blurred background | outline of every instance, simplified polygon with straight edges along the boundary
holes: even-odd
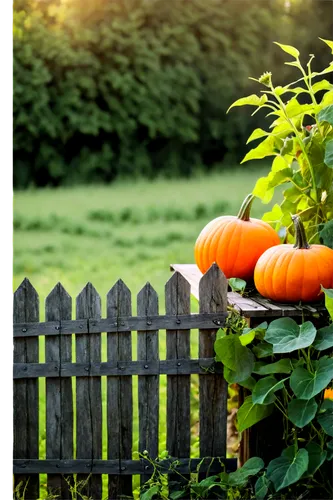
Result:
[[[13,68],[14,76],[13,184],[14,188],[14,285],[28,276],[44,295],[60,278],[75,295],[89,279],[100,286],[103,294],[119,276],[138,289],[148,278],[161,289],[168,276],[170,262],[193,262],[193,245],[202,227],[212,218],[226,213],[236,214],[243,198],[253,187],[257,178],[268,170],[268,161],[238,166],[247,150],[246,140],[255,127],[267,128],[270,122],[260,112],[251,117],[253,108],[236,108],[225,114],[234,100],[262,89],[247,77],[258,77],[265,71],[272,71],[275,85],[297,78],[297,70],[283,63],[289,58],[272,41],[297,46],[305,63],[310,52],[315,54],[314,68],[322,69],[330,62],[330,52],[317,37],[331,38],[333,30],[332,0],[14,0]],[[254,205],[253,216],[259,216],[267,209],[258,199]]]
[[[332,0],[14,0],[13,67],[13,168],[14,206],[13,285],[15,290],[26,276],[40,295],[40,321],[45,319],[44,300],[59,280],[73,298],[73,318],[75,314],[75,298],[89,280],[102,297],[102,316],[106,315],[106,293],[120,277],[132,291],[133,315],[136,311],[136,294],[148,280],[159,294],[159,312],[164,313],[164,285],[170,277],[169,263],[194,263],[194,243],[203,227],[213,218],[223,214],[237,215],[241,202],[253,188],[258,177],[268,174],[270,159],[238,165],[249,148],[245,141],[256,127],[268,128],[270,121],[260,112],[251,117],[253,108],[236,108],[225,114],[234,100],[262,90],[249,76],[259,78],[264,71],[272,71],[274,84],[287,83],[298,78],[297,70],[283,63],[290,58],[272,42],[295,45],[301,53],[302,62],[306,62],[310,53],[316,54],[312,67],[321,70],[330,63],[330,51],[317,37],[332,39],[333,25]],[[193,374],[191,400],[191,456],[198,456],[198,379]],[[39,392],[40,416],[39,439],[39,458],[45,458],[45,379],[40,379]],[[160,390],[160,452],[166,448],[166,376],[162,376]],[[106,417],[106,377],[102,377],[103,409],[103,458],[107,459]],[[134,452],[138,446],[137,377],[133,377],[134,419]],[[253,204],[252,215],[259,218],[269,208],[258,199]],[[196,358],[198,351],[198,336],[191,332],[191,355]],[[165,358],[165,333],[159,335],[161,359]],[[39,337],[40,361],[44,361],[44,337]],[[106,336],[102,333],[102,361],[106,361]],[[133,359],[136,359],[136,337],[133,333]],[[198,312],[198,303],[192,298],[192,312]],[[103,479],[104,497],[107,493],[107,482]],[[42,484],[45,493],[46,479],[43,475]]]

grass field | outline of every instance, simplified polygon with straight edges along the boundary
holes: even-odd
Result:
[[[44,300],[56,283],[60,281],[73,298],[73,315],[75,315],[75,299],[87,282],[91,282],[102,297],[102,317],[106,312],[105,298],[108,291],[120,277],[132,291],[133,314],[136,314],[136,295],[148,280],[158,293],[160,312],[164,313],[164,285],[171,275],[169,268],[170,263],[194,263],[193,248],[199,232],[212,218],[225,214],[236,214],[243,199],[253,188],[257,178],[267,173],[268,165],[254,170],[246,166],[224,173],[190,180],[160,181],[152,182],[142,181],[131,184],[116,183],[110,186],[94,186],[71,188],[33,190],[14,193],[14,269],[13,284],[15,290],[26,276],[40,295],[40,319],[44,320]],[[45,380],[40,381],[40,458],[45,458]],[[161,379],[161,450],[165,449],[165,416],[166,376]],[[134,414],[134,450],[137,450],[137,379],[133,376]],[[102,380],[103,392],[103,419],[104,427],[103,458],[107,458],[106,435],[106,411],[105,390],[106,380]],[[258,200],[254,200],[252,217],[260,217],[268,208]],[[193,395],[191,418],[194,430],[198,414],[197,398]],[[191,347],[193,356],[197,356],[197,337],[192,333]],[[160,340],[161,358],[165,357],[165,338],[162,332]],[[197,452],[195,431],[193,430],[192,449],[194,456]],[[106,361],[105,337],[103,333],[102,361]],[[40,338],[41,353],[40,360],[44,360],[44,339]],[[136,339],[133,333],[133,357],[136,357]],[[192,299],[193,311],[197,310],[197,302]],[[197,388],[197,381],[193,375],[193,388]]]

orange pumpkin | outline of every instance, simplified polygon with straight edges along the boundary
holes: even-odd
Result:
[[[277,234],[269,224],[261,220],[250,217],[250,209],[255,196],[250,194],[245,199],[240,209],[238,216],[222,216],[213,220],[206,225],[201,232],[195,244],[194,254],[197,265],[202,273],[205,273],[215,261],[227,278],[235,277],[247,280],[253,278],[254,269],[257,261],[264,251],[273,246],[280,244],[280,240]]]
[[[303,224],[298,216],[293,216],[296,239],[295,245],[289,244],[284,244],[267,250],[259,259],[256,265],[254,273],[254,279],[255,285],[260,294],[275,301],[290,302],[297,302],[302,301],[309,302],[319,300],[321,293],[321,285],[326,288],[333,288],[333,250],[323,245],[315,244],[310,246],[307,241]]]

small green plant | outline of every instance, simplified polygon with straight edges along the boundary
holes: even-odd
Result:
[[[93,500],[92,497],[88,497],[84,492],[91,476],[91,474],[85,479],[78,481],[75,473],[73,476],[65,477],[64,478],[68,486],[71,497],[72,500]],[[29,483],[29,479],[24,483],[22,480],[14,489],[13,496],[13,500],[30,500],[26,498],[26,491]],[[41,500],[61,500],[60,494],[55,491],[48,491],[46,495]]]
[[[299,498],[309,490],[313,493],[311,498],[331,498],[333,493],[329,462],[333,459],[333,401],[324,397],[325,391],[333,379],[333,358],[330,353],[333,346],[333,324],[331,320],[327,326],[317,329],[311,321],[306,321],[299,325],[292,319],[287,317],[272,321],[269,325],[265,322],[254,328],[244,328],[231,334],[223,329],[214,345],[217,359],[224,364],[224,376],[229,383],[237,383],[247,389],[249,394],[237,414],[238,429],[240,433],[277,411],[281,413],[284,429],[283,439],[285,447],[281,455],[268,464],[265,473],[266,493],[259,498],[272,498],[282,490],[282,494],[290,485],[288,498]],[[328,309],[332,304],[333,290],[324,290]]]
[[[248,139],[247,143],[264,138],[260,144],[248,152],[242,162],[274,156],[270,173],[265,177],[259,178],[253,190],[253,194],[259,197],[265,203],[271,202],[276,186],[285,185],[282,204],[275,204],[272,210],[263,215],[263,220],[271,223],[285,241],[291,242],[295,239],[291,214],[300,214],[311,243],[323,243],[333,248],[333,157],[333,84],[323,77],[333,71],[333,62],[320,72],[313,72],[310,65],[315,57],[312,53],[305,67],[301,64],[299,51],[294,47],[274,42],[294,59],[284,64],[297,68],[301,77],[284,86],[275,86],[271,72],[264,73],[259,79],[250,78],[265,87],[259,95],[253,94],[235,101],[227,110],[237,106],[250,105],[256,107],[254,114],[263,109],[268,110],[266,117],[273,117],[269,132],[259,128],[255,129]],[[321,40],[328,45],[333,53],[333,41]]]

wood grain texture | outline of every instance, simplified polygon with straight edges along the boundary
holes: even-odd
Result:
[[[158,436],[159,414],[159,374],[154,375],[138,377],[139,426],[139,452],[141,453],[146,449],[150,457],[154,459],[158,457]],[[137,359],[144,361],[148,370],[150,362],[159,362],[159,346],[158,331],[138,331],[137,338]],[[150,323],[150,316],[158,314],[158,297],[156,292],[148,282],[139,293],[137,297],[137,309],[139,316],[146,316],[146,323]],[[151,476],[149,475],[142,475],[140,480],[142,486]]]
[[[39,430],[38,407],[39,392],[38,389],[38,380],[28,379],[30,380],[23,379],[19,380],[15,380],[13,386],[13,415],[14,419],[13,426],[14,437],[13,448],[13,459],[38,459],[39,455]],[[25,279],[16,291],[14,295],[13,314],[13,323],[32,322],[39,322],[39,299],[36,291],[31,284],[28,279]],[[14,350],[13,359],[14,363],[38,363],[39,353],[38,338],[24,338],[14,339]],[[20,473],[14,476],[14,488],[22,481],[25,487],[27,480],[26,499],[33,500],[39,498],[39,476],[35,474],[29,475]]]
[[[72,381],[70,377],[66,378],[53,377],[46,379],[46,459],[69,459],[73,458],[73,412],[72,389]],[[45,308],[45,317],[47,321],[51,321],[70,320],[72,312],[72,299],[59,282],[50,293],[46,299]],[[61,369],[62,363],[71,363],[72,359],[72,340],[70,336],[65,336],[60,334],[56,337],[45,337],[45,359],[47,363],[53,363]],[[59,495],[61,499],[70,500],[71,498],[68,484],[60,474],[50,474],[47,480],[48,492]]]
[[[148,322],[146,317],[138,316],[130,316],[112,317],[104,319],[91,318],[86,320],[59,321],[55,321],[36,323],[23,323],[14,325],[14,338],[44,335],[48,337],[63,335],[81,334],[107,332],[113,332],[117,333],[131,331],[155,331],[161,329],[176,329],[178,330],[196,328],[200,327],[205,328],[219,328],[220,321],[224,321],[225,313],[216,313],[214,314],[194,314],[173,316],[167,315],[151,315]]]
[[[28,474],[41,473],[52,473],[57,472],[62,474],[66,474],[88,472],[92,474],[98,474],[121,475],[125,481],[128,475],[138,474],[142,475],[153,472],[153,466],[146,460],[97,460],[80,459],[72,460],[58,460],[54,459],[40,460],[24,460],[14,459],[14,473],[19,473],[23,468]],[[236,469],[237,459],[231,459],[217,460],[193,458],[187,458],[185,459],[180,459],[177,469],[180,473],[184,473],[195,472],[197,467],[202,460],[200,471],[205,472],[209,471],[212,474],[218,473],[222,471],[221,463],[225,464],[226,472],[231,472]],[[164,460],[159,462],[164,474],[170,474],[170,470],[171,460]],[[116,497],[109,497],[110,500]]]
[[[76,441],[77,445],[76,454],[77,458],[83,458],[100,459],[102,456],[102,412],[101,381],[100,377],[78,377],[76,380]],[[85,318],[100,318],[101,314],[101,300],[95,288],[89,282],[76,299],[76,316],[78,319]],[[76,361],[88,364],[89,365],[94,362],[101,362],[101,335],[97,334],[91,335],[76,335]],[[83,491],[88,497],[90,496],[95,500],[100,500],[102,497],[102,476],[94,475],[89,481]],[[87,479],[87,474],[82,475],[78,475],[78,481]]]
[[[54,363],[17,363],[14,367],[14,379],[46,377],[70,377],[75,376],[79,377],[88,376],[98,376],[121,377],[131,375],[147,376],[164,374],[169,375],[173,375],[182,374],[186,375],[195,374],[206,374],[208,369],[217,372],[222,372],[220,364],[216,363],[214,358],[208,358],[190,359],[178,358],[177,360],[135,361],[126,361],[120,362],[116,361],[110,362],[93,363],[89,364],[85,363],[64,363],[59,366]]]
[[[200,420],[200,456],[222,457],[226,457],[226,433],[227,411],[227,384],[222,374],[208,374],[207,378],[199,374],[199,386],[200,408],[199,416]],[[217,311],[226,312],[228,303],[227,294],[227,280],[216,264],[213,264],[201,279],[199,285],[199,308],[200,312],[215,312]],[[205,330],[199,329],[199,357],[209,357],[214,356],[214,344],[216,337],[216,330]]]
[[[132,456],[132,427],[133,411],[132,376],[125,376],[123,377],[108,377],[107,382],[107,414],[108,436],[108,459],[130,459]],[[130,316],[132,311],[131,300],[131,293],[122,280],[118,280],[108,293],[107,298],[107,317],[117,317],[126,315]],[[115,362],[132,361],[131,332],[123,332],[120,325],[119,332],[109,332],[107,335],[107,360],[111,362]],[[109,476],[108,493],[110,499],[114,499],[119,498],[123,495],[132,495],[132,478],[120,476]]]
[[[167,449],[170,455],[179,458],[190,457],[190,375],[178,375],[169,375],[167,378]],[[190,314],[190,285],[180,273],[175,272],[165,285],[165,305],[166,313],[170,315],[186,314]],[[167,350],[166,356],[168,360],[181,358],[190,359],[190,330],[186,331],[174,331],[166,330]],[[179,476],[171,475],[169,481],[180,480]]]

